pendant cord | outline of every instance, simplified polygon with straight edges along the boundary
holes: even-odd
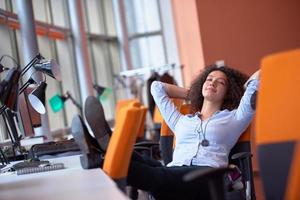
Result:
[[[197,132],[200,133],[201,130],[202,137],[203,135],[203,140],[206,140],[205,134],[206,136],[206,131],[209,121],[210,123],[211,118],[212,117],[210,117],[207,122],[204,128],[204,132],[203,129],[202,125],[203,123],[201,118],[200,125],[200,131],[199,130],[198,128]]]

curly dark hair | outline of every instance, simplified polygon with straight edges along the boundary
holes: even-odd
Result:
[[[215,71],[219,71],[223,72],[226,76],[228,81],[228,89],[223,103],[221,107],[221,110],[228,109],[228,110],[232,110],[237,108],[243,95],[244,91],[243,85],[244,85],[248,78],[248,76],[238,71],[227,66],[218,67],[217,65],[211,65],[206,67],[202,73],[193,81],[188,96],[191,101],[191,111],[194,113],[201,110],[202,108],[204,98],[202,94],[202,89],[203,85],[206,80],[207,76],[212,72]]]

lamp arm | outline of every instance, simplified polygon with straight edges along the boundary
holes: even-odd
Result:
[[[4,105],[3,104],[0,108],[0,115],[2,115],[2,113],[6,110],[6,106]]]
[[[23,84],[19,91],[19,96],[29,85],[34,83],[34,81],[30,81],[33,79],[28,80],[24,85]]]
[[[73,98],[69,92],[67,92],[67,98],[71,99],[72,103],[81,111],[82,111],[82,108],[80,104]]]
[[[42,57],[40,53],[39,53],[21,70],[21,76],[22,76],[35,64],[42,59],[43,59],[43,55]]]

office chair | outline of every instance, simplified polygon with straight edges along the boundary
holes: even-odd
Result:
[[[164,120],[163,121],[161,126],[160,137],[160,146],[162,157],[163,160],[165,165],[172,161],[173,150],[175,142],[174,140],[175,140],[174,134],[168,126]],[[178,99],[173,101],[176,107],[180,108],[180,112],[183,114],[187,114],[190,113],[190,105],[188,104],[183,104],[182,106],[182,101]]]
[[[207,179],[210,185],[211,193],[213,194],[212,199],[249,199],[256,200],[254,185],[252,164],[251,157],[251,146],[250,139],[251,125],[242,133],[236,145],[232,149],[229,155],[229,163],[234,165],[230,165],[230,167],[227,167],[199,172],[196,171],[189,174],[185,177],[188,181],[192,181],[198,178]],[[167,145],[161,148],[162,150],[163,160],[168,162],[164,164],[166,164],[172,160],[173,146],[174,142],[176,138],[174,137],[172,141],[170,142],[171,135],[173,135],[172,131],[168,127],[164,120],[162,124],[161,134],[162,132],[161,139],[165,140],[168,139],[170,140],[167,142],[161,140],[161,145]],[[225,174],[231,172],[236,175],[236,170],[240,170],[242,175],[242,187],[238,190],[233,190],[233,188],[228,188],[228,192],[224,192],[223,187],[224,189],[225,184],[223,178]],[[184,104],[177,106],[182,114],[190,114],[190,104]],[[237,166],[238,168],[234,167]]]
[[[140,126],[141,120],[143,113],[143,109],[138,102],[133,102],[126,106],[125,106],[119,110],[116,119],[115,127],[109,143],[105,157],[103,166],[103,170],[114,180],[115,180],[120,189],[124,191],[126,184],[126,179],[131,156],[138,132]]]
[[[188,173],[184,178],[184,180],[189,181],[193,181],[199,179],[207,181],[209,185],[211,200],[218,200],[254,200],[256,199],[254,185],[252,165],[251,156],[252,158],[250,140],[246,139],[249,134],[249,139],[250,139],[250,130],[249,126],[246,131],[242,133],[241,137],[235,146],[234,146],[229,155],[229,166],[220,168],[210,169],[206,171],[196,171]],[[240,172],[242,177],[242,185],[238,182],[234,183],[240,185],[240,187],[232,187],[232,183],[228,185],[224,180],[225,175],[229,175],[231,177],[235,177],[238,171]]]
[[[126,106],[133,102],[140,102],[138,101],[140,100],[136,99],[132,98],[134,99],[121,99],[117,101],[115,111],[115,116],[117,116],[119,110],[125,106]]]
[[[290,172],[289,177],[288,188],[285,197],[288,200],[296,200],[300,199],[300,194],[299,190],[300,186],[300,172],[299,168],[300,164],[300,143],[298,139],[295,149],[293,157],[293,161],[292,163]]]
[[[140,126],[138,132],[137,141],[141,141],[145,139],[145,125],[146,117],[148,109],[147,107],[143,107],[142,110],[143,112]]]
[[[161,127],[163,120],[163,118],[157,106],[155,106],[154,111],[153,117],[153,121],[154,127],[153,125],[154,136],[154,140],[158,142],[160,139],[160,133]]]
[[[236,195],[238,197],[237,193],[241,192],[240,195],[241,199],[249,199],[254,200],[256,199],[254,183],[254,179],[252,161],[251,156],[252,158],[251,149],[251,133],[253,129],[253,124],[252,122],[244,132],[243,132],[238,141],[235,145],[231,150],[229,156],[229,163],[238,166],[239,170],[241,171],[242,177],[243,188],[241,190],[243,191],[233,191],[226,194],[227,195],[227,199],[234,199]]]
[[[145,126],[145,122],[148,109],[147,107],[143,107],[143,113],[141,121],[142,121],[139,128],[137,139],[137,141],[143,140],[144,138]],[[119,99],[116,105],[116,111],[115,113],[116,117],[118,115],[118,111],[122,108],[128,105],[133,102],[139,102],[138,99],[121,99],[120,101]]]
[[[260,83],[260,87],[257,100],[256,127],[256,142],[258,146],[257,152],[260,172],[262,180],[265,197],[267,200],[288,199],[299,199],[300,192],[299,188],[299,157],[300,123],[299,125],[300,101],[300,49],[277,53],[264,57],[261,62]],[[297,184],[298,188],[294,188]]]

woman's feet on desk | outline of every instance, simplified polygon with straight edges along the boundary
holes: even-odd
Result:
[[[80,160],[82,167],[85,169],[97,168],[102,167],[103,161],[103,154],[104,154],[95,138],[94,138],[89,134],[87,129],[82,119],[79,115],[75,115],[73,118],[71,128],[71,132],[82,153]]]
[[[84,109],[84,113],[86,120],[92,131],[100,147],[103,151],[106,151],[112,132],[105,118],[104,111],[103,107],[101,103],[97,98],[93,96],[89,96],[86,100],[85,102]]]

